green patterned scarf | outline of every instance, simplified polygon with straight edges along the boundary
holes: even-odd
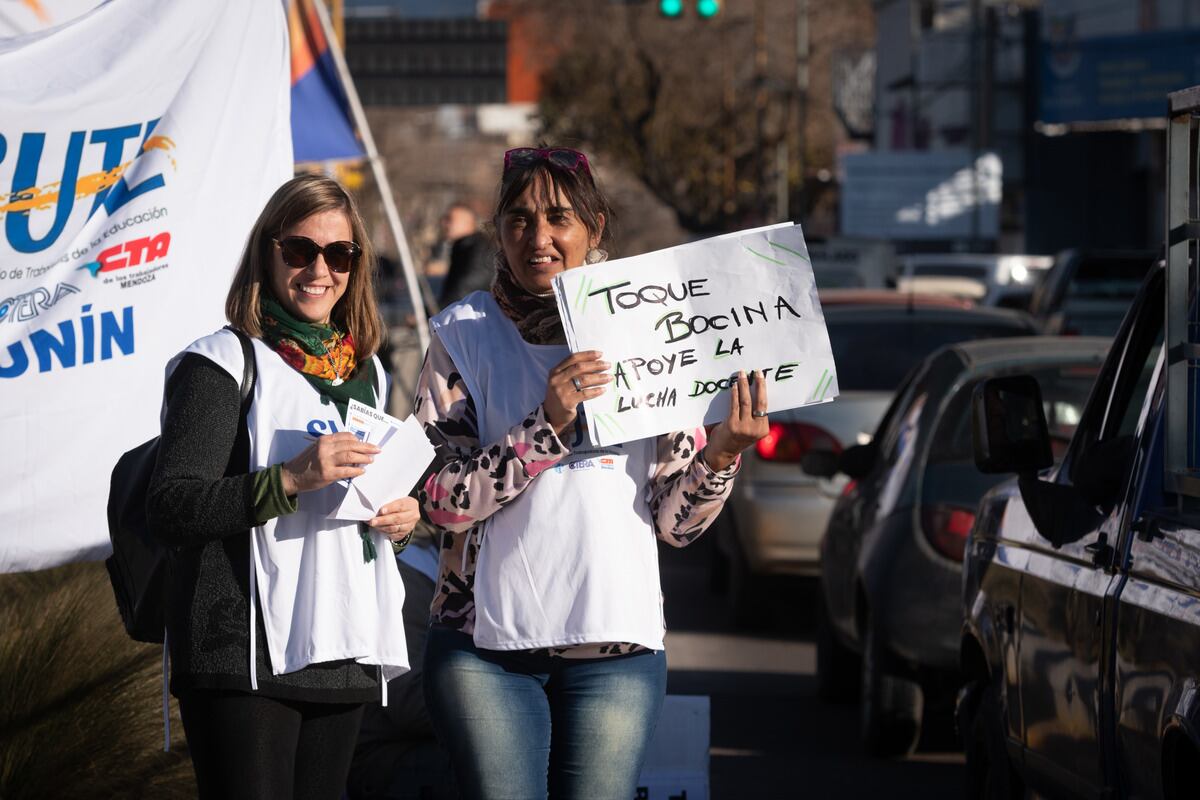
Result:
[[[262,300],[263,326],[262,340],[290,366],[302,373],[311,385],[321,394],[323,403],[334,403],[340,416],[344,420],[349,400],[353,398],[369,406],[375,406],[375,380],[373,359],[357,364],[354,340],[350,334],[338,331],[335,327],[300,321],[291,315],[272,297],[264,295]]]

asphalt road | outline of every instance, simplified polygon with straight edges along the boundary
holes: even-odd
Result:
[[[773,582],[774,616],[762,630],[747,633],[732,628],[724,598],[709,589],[709,544],[703,539],[684,550],[660,549],[668,628],[669,693],[709,695],[711,706],[710,790],[713,800],[744,800],[764,798],[962,798],[964,774],[962,757],[948,733],[924,742],[915,755],[903,760],[877,760],[863,755],[858,745],[856,707],[826,705],[816,698],[812,585],[797,581]]]

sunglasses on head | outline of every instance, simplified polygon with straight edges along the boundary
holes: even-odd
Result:
[[[541,148],[521,147],[508,150],[504,156],[504,172],[508,172],[511,168],[528,166],[542,162],[546,162],[565,169],[571,172],[582,172],[591,177],[590,166],[586,156],[581,152],[568,148]]]
[[[352,241],[334,241],[322,247],[309,238],[301,236],[289,236],[282,239],[272,240],[279,246],[283,262],[289,267],[297,269],[305,268],[314,263],[318,254],[322,254],[329,271],[337,273],[346,273],[356,266],[362,252],[361,248]]]

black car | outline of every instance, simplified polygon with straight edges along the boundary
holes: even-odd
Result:
[[[1009,310],[971,307],[971,303],[947,297],[904,294],[892,291],[822,290],[821,301],[837,370],[839,393],[837,401],[771,413],[771,430],[745,458],[725,511],[714,530],[718,548],[715,575],[719,583],[727,574],[734,620],[741,626],[752,626],[763,619],[763,607],[770,605],[765,578],[772,576],[815,576],[819,567],[819,543],[843,480],[820,480],[805,474],[798,465],[810,450],[840,451],[873,432],[905,375],[930,353],[949,343],[988,338],[1025,337],[1037,332],[1029,315]]]
[[[852,480],[835,506],[821,544],[821,595],[824,611],[818,635],[818,685],[825,698],[838,699],[859,690],[861,737],[868,752],[880,755],[904,754],[916,746],[921,728],[923,708],[929,700],[949,710],[960,682],[958,671],[961,619],[958,606],[963,548],[981,496],[1002,478],[981,473],[974,468],[970,422],[971,392],[983,379],[1031,371],[1043,381],[1047,411],[1061,442],[1068,441],[1108,347],[1107,339],[1072,337],[1029,337],[965,342],[940,349],[919,365],[889,408],[872,442],[846,450],[835,462]],[[836,459],[812,457],[805,469],[831,473]]]

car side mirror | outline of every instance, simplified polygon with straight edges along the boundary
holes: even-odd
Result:
[[[838,458],[837,470],[855,480],[859,480],[866,476],[872,469],[876,462],[878,454],[878,444],[873,441],[866,444],[852,446],[844,450]]]
[[[1034,476],[1039,470],[1052,466],[1053,458],[1039,384],[1031,375],[1023,374],[993,378],[983,381],[975,388],[972,399],[972,423],[975,462],[981,472],[993,474],[1014,473]]]
[[[812,477],[831,478],[839,471],[839,454],[827,449],[816,449],[807,451],[801,461],[801,470]]]

